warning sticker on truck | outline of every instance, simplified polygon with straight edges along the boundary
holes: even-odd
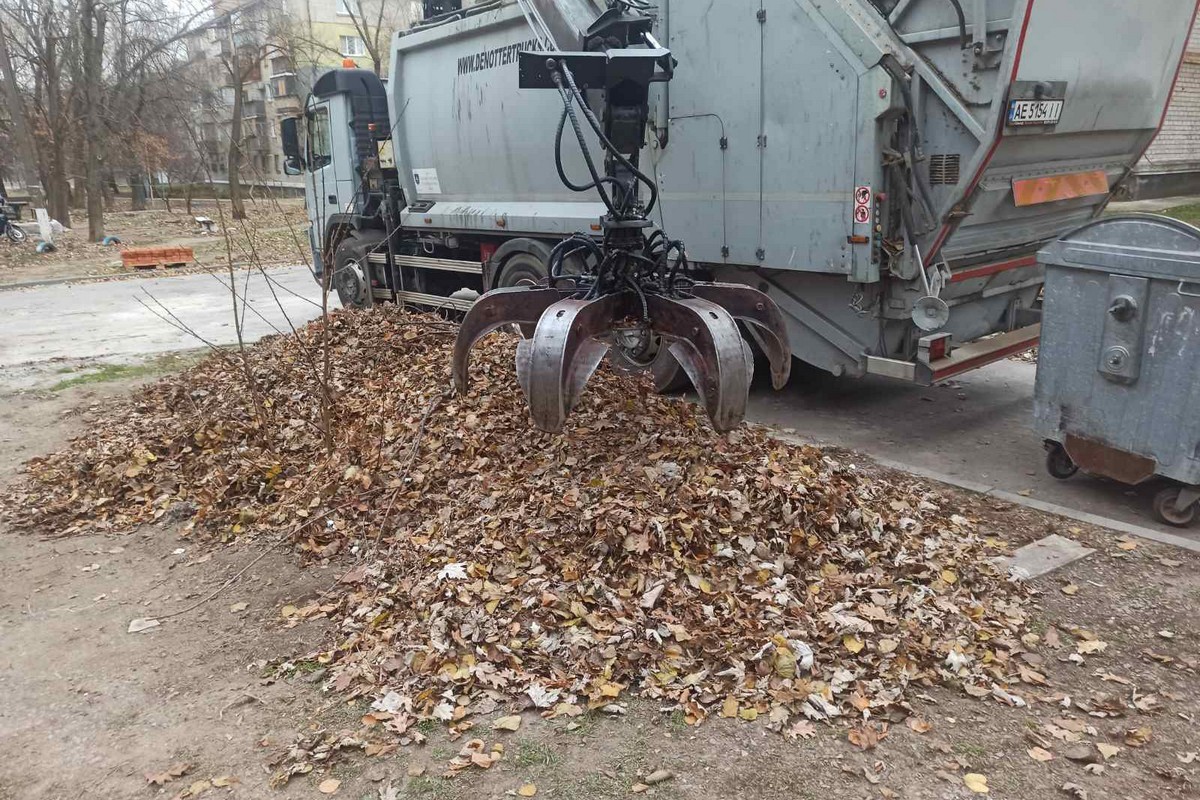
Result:
[[[864,225],[871,223],[872,203],[872,191],[870,186],[859,186],[855,188],[854,197],[854,210],[853,214],[855,224]]]
[[[442,192],[438,175],[436,168],[413,169],[413,178],[418,193],[424,195],[434,195],[443,193]]]

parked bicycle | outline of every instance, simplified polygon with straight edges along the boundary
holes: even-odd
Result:
[[[0,236],[6,236],[14,243],[19,244],[24,242],[27,238],[26,232],[17,224],[12,220],[16,213],[2,196],[0,196]]]

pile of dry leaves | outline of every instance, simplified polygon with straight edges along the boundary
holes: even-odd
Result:
[[[289,537],[307,559],[336,558],[346,568],[336,592],[307,607],[287,609],[292,620],[323,616],[337,621],[336,640],[311,657],[325,665],[332,690],[374,698],[374,719],[402,737],[418,719],[434,717],[465,731],[473,716],[500,706],[536,705],[549,717],[599,708],[618,714],[627,693],[649,697],[697,722],[712,714],[756,719],[786,732],[815,720],[903,711],[909,685],[959,682],[973,694],[1020,704],[1008,684],[1020,680],[1025,594],[991,563],[1002,547],[917,483],[896,484],[868,477],[814,448],[783,445],[755,428],[717,436],[691,402],[656,396],[643,382],[603,371],[594,378],[563,436],[534,431],[513,373],[513,339],[497,334],[477,348],[469,397],[447,393],[452,325],[386,308],[334,317],[330,321],[332,455],[323,444],[321,323],[305,328],[300,339],[277,337],[248,350],[252,393],[235,357],[214,357],[188,372],[149,387],[62,453],[31,462],[27,482],[8,501],[13,522],[42,531],[121,530],[182,510],[197,528],[226,536]]]

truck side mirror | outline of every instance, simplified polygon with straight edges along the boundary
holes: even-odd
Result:
[[[281,145],[284,156],[284,171],[286,175],[301,175],[306,167],[300,144],[299,123],[299,117],[283,118],[280,123]]]

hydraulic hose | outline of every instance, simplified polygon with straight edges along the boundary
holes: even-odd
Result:
[[[658,188],[654,181],[643,173],[618,151],[604,133],[602,127],[586,102],[574,81],[573,75],[566,64],[560,64],[561,71],[571,91],[605,150],[609,153],[647,186],[652,194],[645,211],[647,216],[657,204],[658,194]]]

